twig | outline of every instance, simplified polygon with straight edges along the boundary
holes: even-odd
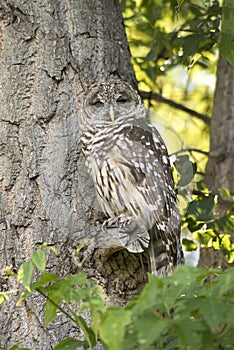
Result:
[[[208,116],[204,115],[193,110],[181,104],[166,98],[159,94],[154,92],[150,92],[140,91],[139,93],[143,99],[148,99],[148,100],[152,99],[159,102],[164,103],[168,105],[177,109],[179,109],[199,119],[203,121],[207,124],[209,125],[211,120]]]
[[[182,149],[175,152],[170,155],[170,156],[175,155],[186,152],[192,153],[190,152],[195,152],[203,154],[207,156],[209,155],[209,152],[205,151],[195,148],[185,148],[187,149]]]

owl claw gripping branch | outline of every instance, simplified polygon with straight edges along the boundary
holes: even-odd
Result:
[[[102,226],[103,230],[114,228],[118,228],[118,238],[122,246],[126,248],[130,252],[135,253],[139,253],[143,252],[145,248],[148,248],[150,240],[149,234],[143,225],[140,226],[139,220],[135,217],[125,216],[120,215],[118,217],[105,220]]]
[[[82,147],[86,160],[86,165],[95,185],[96,195],[101,209],[109,218],[101,227],[106,230],[117,228],[118,238],[122,246],[134,253],[148,250],[149,259],[151,272],[160,277],[171,273],[174,266],[183,263],[183,253],[180,241],[180,219],[170,164],[166,147],[156,128],[147,122],[147,113],[137,92],[127,83],[117,80],[112,80],[108,82],[93,85],[84,93],[81,118],[81,137]]]

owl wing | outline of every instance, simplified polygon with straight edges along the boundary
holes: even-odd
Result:
[[[156,128],[142,121],[138,121],[131,125],[125,125],[121,130],[122,135],[121,142],[117,142],[116,146],[119,157],[115,159],[123,173],[126,180],[126,187],[131,189],[125,197],[125,205],[130,208],[130,212],[134,207],[134,214],[141,218],[150,234],[149,256],[151,269],[151,272],[159,276],[171,273],[174,266],[183,262],[183,254],[180,239],[180,219],[170,163],[166,147],[161,137]]]
[[[174,214],[173,210],[177,210],[176,196],[172,175],[170,163],[166,147],[161,137],[156,128],[142,121],[131,125],[125,125],[121,130],[123,137],[119,135],[120,139],[115,145],[118,156],[115,161],[124,173],[124,177],[126,180],[126,188],[133,188],[129,196],[129,200],[134,197],[134,189],[141,195],[133,199],[132,206],[134,201],[140,203],[135,203],[136,209],[145,222],[147,228],[149,229],[156,224],[159,228],[169,222],[169,218]],[[177,219],[175,225],[178,227],[180,219],[178,214]]]

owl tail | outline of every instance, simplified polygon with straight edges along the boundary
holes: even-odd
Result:
[[[160,278],[161,277],[167,275],[171,275],[172,272],[175,266],[179,265],[184,263],[184,259],[182,247],[179,237],[175,234],[173,235],[169,235],[164,232],[155,232],[157,228],[153,228],[150,233],[150,237],[151,237],[148,251],[149,253],[150,272]]]

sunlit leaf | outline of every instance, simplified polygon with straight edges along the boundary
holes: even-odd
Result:
[[[177,0],[178,7],[180,8],[184,1],[185,0]]]
[[[222,197],[226,198],[230,198],[231,196],[229,189],[225,188],[222,188],[219,190]]]
[[[213,211],[215,203],[214,200],[214,196],[213,194],[209,194],[209,195],[197,197],[194,201],[190,202],[188,207],[187,210],[187,215],[191,215],[193,217],[198,221],[207,221],[212,219],[213,217]]]
[[[9,299],[9,298],[8,294],[4,292],[0,292],[0,305],[4,303],[4,301],[8,301]]]
[[[32,278],[34,267],[33,269],[33,264],[31,261],[27,261],[23,263],[18,272],[18,276],[17,277],[20,283],[22,283],[25,288],[29,291],[31,290],[30,286]]]
[[[183,243],[183,247],[184,247],[186,251],[192,251],[197,250],[197,244],[193,241],[189,239],[185,238],[183,238],[182,243]]]
[[[232,217],[228,215],[225,215],[225,216],[215,220],[211,221],[208,226],[214,230],[219,231],[226,233],[229,233],[234,231],[234,221]]]
[[[46,262],[46,256],[44,251],[40,249],[36,249],[38,250],[33,251],[32,256],[32,261],[39,270],[43,271],[45,270]]]

